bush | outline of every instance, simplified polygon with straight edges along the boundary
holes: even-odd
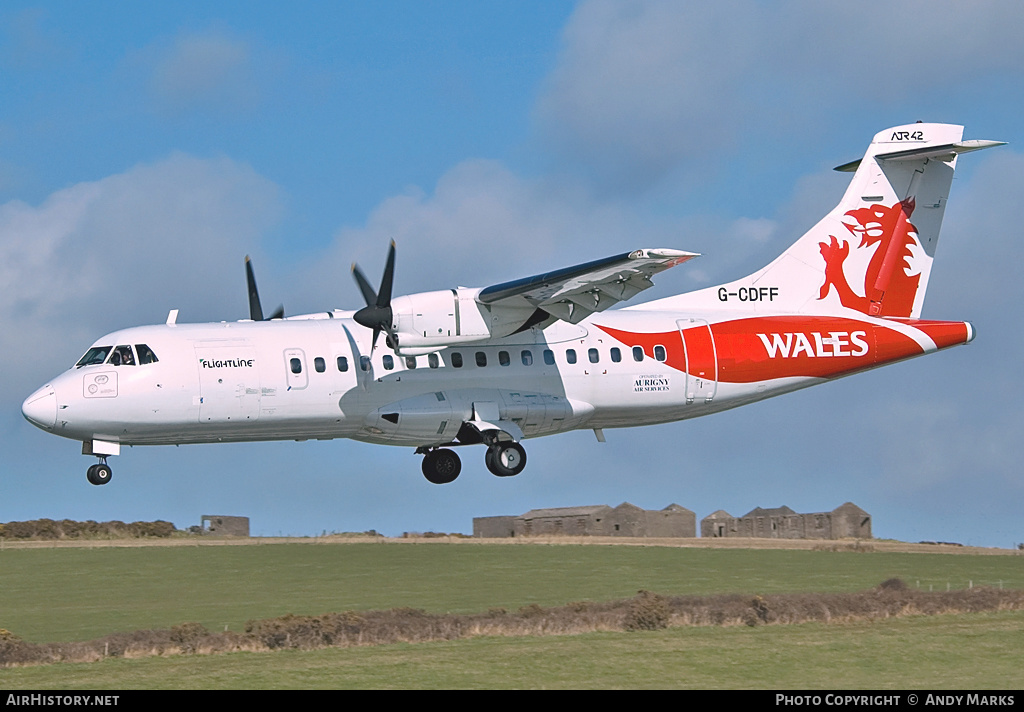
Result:
[[[175,626],[170,629],[170,640],[181,648],[182,652],[189,653],[195,653],[197,650],[201,641],[209,635],[209,631],[201,624],[197,622],[190,622]]]
[[[628,631],[651,630],[667,629],[671,614],[667,598],[642,589],[631,601],[627,613],[624,628]]]
[[[901,579],[897,577],[893,577],[882,582],[877,587],[879,591],[904,591],[908,589],[907,584]]]
[[[79,522],[66,519],[58,522],[50,519],[41,519],[19,522],[10,522],[0,526],[0,538],[19,539],[37,539],[54,540],[58,539],[151,537],[168,538],[176,531],[173,523],[161,520],[150,522],[134,522],[130,524],[115,520],[101,523],[94,521]]]

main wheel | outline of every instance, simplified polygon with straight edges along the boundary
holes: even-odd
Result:
[[[500,477],[505,477],[517,475],[526,467],[526,453],[524,448],[516,442],[500,442],[488,448],[485,457],[485,463],[489,471]]]
[[[426,479],[433,484],[446,484],[455,480],[461,472],[461,460],[454,451],[443,449],[429,451],[424,457],[422,464],[422,471]]]
[[[99,463],[89,467],[87,471],[87,478],[90,483],[94,485],[103,485],[108,483],[112,477],[112,470],[106,463]]]

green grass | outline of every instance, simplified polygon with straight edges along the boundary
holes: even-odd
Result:
[[[621,546],[390,544],[364,543],[331,545],[289,544],[219,547],[7,549],[0,551],[0,626],[32,642],[82,641],[113,632],[166,627],[190,621],[200,622],[210,629],[242,631],[246,619],[409,606],[435,612],[471,613],[499,606],[514,610],[533,603],[549,607],[583,599],[596,601],[630,597],[641,588],[665,594],[751,593],[856,591],[869,588],[890,577],[901,577],[910,585],[963,588],[969,583],[1024,588],[1024,558],[1012,556],[990,556],[755,550],[727,550]]]
[[[546,638],[483,638],[446,642],[344,649],[138,659],[109,659],[95,664],[68,664],[0,670],[0,687],[8,689],[339,689],[533,688],[906,689],[1017,689],[1020,684],[1020,651],[1024,644],[1024,613],[1002,613],[903,618],[852,624],[693,628],[640,633],[602,633]]]

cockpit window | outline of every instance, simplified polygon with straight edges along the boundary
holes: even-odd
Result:
[[[112,347],[110,346],[91,347],[84,356],[77,362],[76,367],[82,367],[88,365],[102,364],[106,359]]]
[[[131,346],[127,345],[119,345],[114,348],[107,362],[115,366],[134,366],[136,363]]]
[[[138,357],[138,363],[141,365],[159,362],[158,359],[154,352],[146,344],[136,344],[135,347]]]

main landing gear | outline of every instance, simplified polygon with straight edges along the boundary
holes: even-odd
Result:
[[[455,480],[461,472],[461,461],[459,457],[454,451],[445,449],[435,449],[427,452],[422,463],[422,471],[427,480],[434,484],[446,484]]]
[[[526,453],[524,448],[516,442],[497,442],[488,447],[485,456],[485,463],[489,471],[493,474],[500,477],[507,477],[517,475],[526,467]]]
[[[103,485],[108,483],[112,477],[112,470],[106,462],[106,458],[101,456],[100,462],[89,467],[87,471],[87,478],[90,483],[94,485]]]
[[[504,442],[494,442],[488,446],[485,456],[485,463],[488,470],[496,476],[505,477],[517,475],[526,467],[526,451],[518,442]],[[424,455],[422,471],[426,479],[433,484],[447,484],[455,480],[461,472],[461,459],[454,451],[442,448],[429,449],[421,448],[416,452]]]

